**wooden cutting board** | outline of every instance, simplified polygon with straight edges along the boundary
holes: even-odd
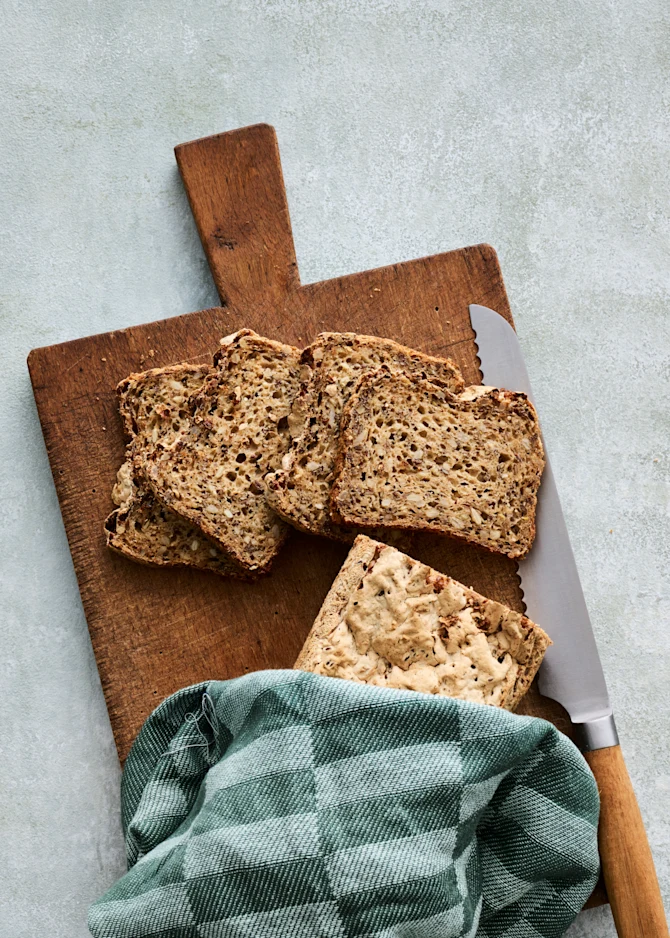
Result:
[[[295,533],[282,551],[270,576],[254,583],[231,582],[203,572],[152,569],[132,563],[106,549],[102,523],[113,507],[109,495],[125,451],[114,386],[129,373],[184,360],[208,361],[222,336],[242,327],[303,347],[322,331],[353,331],[392,338],[428,353],[454,358],[468,383],[481,383],[477,354],[468,314],[469,303],[485,304],[513,322],[497,256],[489,245],[479,245],[314,284],[300,285],[276,136],[271,126],[257,125],[176,147],[177,162],[221,300],[221,306],[149,324],[33,350],[28,359],[31,380],[119,756],[123,762],[144,719],[160,701],[180,687],[206,679],[226,679],[255,669],[291,667],[348,549],[342,545]],[[515,562],[472,547],[425,535],[417,544],[415,556],[481,592],[523,612]],[[521,711],[546,718],[570,735],[570,723],[564,710],[532,688]],[[589,903],[606,901],[601,891]]]

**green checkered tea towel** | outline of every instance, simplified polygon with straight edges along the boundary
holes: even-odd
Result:
[[[296,671],[266,671],[223,682],[212,681],[184,689],[167,699],[145,723],[128,758],[122,781],[123,818],[130,870],[89,912],[89,926],[95,938],[351,938],[450,938],[553,938],[562,934],[593,890],[599,866],[596,833],[599,805],[595,781],[577,749],[548,722],[458,700],[370,686]]]

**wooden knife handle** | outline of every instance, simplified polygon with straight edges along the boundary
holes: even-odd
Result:
[[[604,878],[611,907],[619,938],[668,938],[668,929],[661,895],[649,844],[637,801],[621,750],[619,745],[583,753],[597,781],[601,802],[599,829],[599,847]]]

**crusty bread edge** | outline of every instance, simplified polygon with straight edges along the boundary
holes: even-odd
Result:
[[[507,707],[510,711],[514,711],[530,688],[541,665],[547,648],[554,643],[541,627],[524,616],[522,621],[529,624],[533,641],[533,645],[529,652],[529,659],[523,668],[519,670]]]
[[[392,374],[384,367],[361,378],[344,408],[340,425],[340,436],[335,468],[335,480],[331,489],[329,506],[331,518],[334,523],[356,530],[371,526],[345,518],[338,509],[338,498],[343,486],[340,478],[349,448],[354,443],[354,434],[351,427],[357,415],[357,410],[364,396],[373,389],[373,384],[383,372]],[[434,526],[400,523],[392,525],[376,522],[374,526],[383,531],[410,531],[436,534],[478,547],[494,554],[499,554],[515,559],[522,559],[529,553],[536,535],[537,491],[534,496],[533,513],[529,538],[530,542],[526,549],[510,552],[497,549],[491,545],[485,544],[465,534],[444,531]],[[405,373],[405,377],[413,383],[424,385],[427,390],[436,389],[452,398],[459,399],[446,386],[422,379],[416,379]],[[523,392],[514,392],[496,388],[501,393],[515,397],[527,403],[537,419],[537,414],[533,405]],[[540,482],[546,463],[541,437],[539,435],[541,461]]]
[[[460,385],[460,390],[452,393],[459,393],[465,389],[465,383],[460,368],[454,360],[448,357],[433,355],[412,347],[404,345],[391,338],[352,332],[321,332],[312,343],[303,350],[300,363],[312,365],[314,375],[320,370],[318,366],[314,367],[313,353],[314,349],[325,346],[332,337],[344,337],[348,339],[363,340],[362,345],[373,345],[380,342],[411,358],[417,358],[431,363],[448,364],[453,370],[456,383]]]

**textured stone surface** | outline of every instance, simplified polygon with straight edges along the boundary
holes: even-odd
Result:
[[[480,241],[490,241],[499,252],[617,713],[622,741],[649,833],[666,899],[670,900],[668,645],[670,586],[670,386],[670,180],[669,70],[670,11],[664,0],[545,4],[475,0],[370,0],[366,3],[301,0],[115,4],[5,0],[0,15],[1,234],[0,271],[2,405],[0,458],[2,593],[0,689],[2,933],[15,938],[84,938],[85,909],[124,869],[118,810],[118,765],[25,368],[29,348],[200,308],[217,300],[172,159],[173,144],[257,121],[269,121],[278,131],[302,277],[305,282]],[[582,914],[569,933],[597,938],[615,935],[608,909]]]

